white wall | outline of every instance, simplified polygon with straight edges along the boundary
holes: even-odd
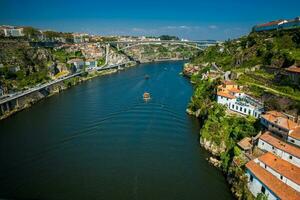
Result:
[[[225,97],[219,96],[217,96],[217,102],[223,105],[225,105],[231,110],[235,112],[242,113],[240,114],[246,115],[250,115],[256,118],[259,118],[261,114],[261,111],[255,109],[255,108],[247,106],[242,106],[238,104],[236,104],[236,99],[229,99]]]
[[[289,136],[288,137],[288,142],[289,142],[298,146],[300,146],[300,140],[298,140]]]
[[[257,163],[263,168],[267,171],[271,173],[273,175],[279,180],[288,185],[299,192],[300,192],[300,185],[297,184],[291,180],[286,177],[285,177],[279,173],[268,166],[265,166],[265,163],[264,163],[258,159],[253,160]],[[282,180],[281,178],[282,176]]]
[[[251,183],[250,178],[251,173],[248,169],[246,173],[246,174],[248,178],[248,187],[250,191],[255,197],[260,193],[262,193],[261,190],[261,189],[263,185],[253,174],[252,177],[253,175],[253,180]],[[266,186],[265,188],[265,195],[267,195],[268,199],[269,200],[275,200],[280,199],[276,197],[275,194],[273,194]]]
[[[259,138],[258,146],[260,149],[265,150],[274,154],[278,156],[284,160],[285,160],[299,167],[300,167],[300,158],[298,158],[288,153],[276,148],[271,145],[260,139]],[[292,158],[289,157],[292,156]]]

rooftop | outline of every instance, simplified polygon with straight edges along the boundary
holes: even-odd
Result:
[[[259,27],[264,27],[268,26],[277,25],[285,21],[286,20],[281,19],[281,20],[272,21],[270,22],[258,25],[256,26]]]
[[[285,200],[296,200],[300,199],[300,193],[295,190],[287,185],[285,184],[270,173],[256,163],[252,160],[246,164],[246,168],[253,173],[256,178],[258,179],[280,198],[280,199]]]
[[[218,96],[222,96],[230,99],[235,99],[236,97],[226,92],[222,91],[218,91],[217,94]]]
[[[300,126],[297,126],[289,135],[289,136],[298,140],[300,140]]]
[[[288,67],[286,70],[286,71],[295,73],[299,73],[300,75],[300,66],[293,65],[293,66]]]
[[[297,184],[300,185],[300,168],[280,158],[269,152],[265,154],[258,158],[258,160],[265,164],[283,176],[291,180]]]
[[[248,150],[252,148],[252,139],[250,137],[246,137],[244,138],[240,141],[237,143],[239,147],[243,149],[244,150]]]
[[[290,130],[294,129],[297,125],[296,123],[289,119],[283,114],[279,112],[275,111],[268,111],[267,113],[261,116],[263,118],[283,128]]]
[[[270,132],[267,132],[260,136],[260,139],[277,148],[294,156],[300,158],[300,149],[290,144],[284,142],[280,140],[273,136]]]

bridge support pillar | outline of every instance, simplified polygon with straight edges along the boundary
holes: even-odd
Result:
[[[19,99],[16,99],[16,107],[19,107]]]
[[[4,114],[5,113],[4,104],[2,104],[0,105],[1,107],[1,113]]]
[[[109,55],[109,49],[110,45],[108,43],[106,46],[106,52],[105,65],[109,64],[108,63]]]
[[[7,111],[10,111],[9,101],[8,103],[7,101],[6,105]]]

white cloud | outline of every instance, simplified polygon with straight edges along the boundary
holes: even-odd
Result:
[[[210,25],[209,28],[212,29],[216,29],[219,28],[215,25]]]

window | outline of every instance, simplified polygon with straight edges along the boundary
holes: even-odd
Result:
[[[244,113],[247,113],[247,109],[245,107],[244,109]]]
[[[240,108],[241,113],[243,108],[241,107],[240,107]]]
[[[261,188],[261,191],[264,195],[265,193],[265,187],[263,185]]]
[[[272,150],[276,149],[274,148],[276,147],[272,146]]]
[[[264,167],[265,167],[266,170],[267,167],[266,163]]]
[[[249,109],[248,114],[251,115],[251,110],[250,111]]]
[[[236,106],[236,110],[240,109],[238,108],[240,107]]]
[[[254,176],[250,175],[250,181],[253,182],[253,177]]]
[[[295,143],[295,140],[289,140],[293,143]]]
[[[290,155],[289,158],[290,159],[292,160],[293,157]]]
[[[281,181],[283,178],[282,174],[280,177]]]

